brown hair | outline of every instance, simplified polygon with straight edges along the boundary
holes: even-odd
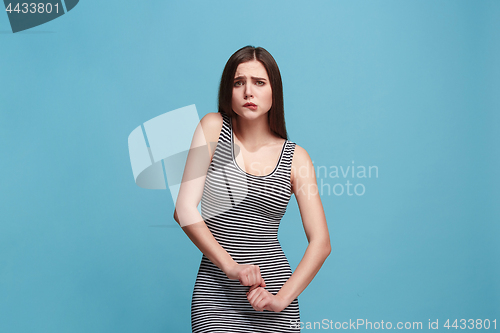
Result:
[[[263,64],[268,74],[272,90],[272,105],[268,113],[268,120],[271,131],[284,139],[288,139],[285,123],[283,93],[282,82],[280,72],[277,63],[268,51],[261,47],[255,47],[250,45],[242,48],[237,51],[230,57],[225,66],[221,78],[218,96],[218,112],[225,112],[230,118],[236,115],[232,109],[232,95],[235,72],[239,64],[252,60],[256,60]]]

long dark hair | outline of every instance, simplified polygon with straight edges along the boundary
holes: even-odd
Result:
[[[253,60],[256,60],[263,64],[268,74],[272,90],[272,105],[268,113],[268,120],[271,131],[284,139],[288,139],[285,123],[283,93],[282,82],[280,72],[276,61],[268,51],[261,47],[256,47],[248,45],[235,52],[228,60],[224,68],[221,78],[218,96],[218,112],[225,112],[230,118],[236,115],[232,109],[232,97],[234,77],[236,70],[239,64]]]

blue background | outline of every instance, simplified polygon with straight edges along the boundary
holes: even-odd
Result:
[[[446,319],[500,319],[499,171],[500,1],[255,1],[165,1],[135,2],[86,0],[58,19],[26,31],[12,34],[6,13],[0,15],[0,170],[2,174],[0,198],[0,332],[189,332],[191,295],[201,254],[173,220],[173,202],[167,191],[141,189],[134,183],[126,140],[132,130],[152,117],[194,103],[200,116],[216,111],[218,82],[225,62],[238,48],[250,44],[264,47],[278,60],[284,84],[286,124],[290,139],[306,149],[316,166],[378,166],[378,178],[323,178],[328,184],[362,183],[367,190],[361,197],[323,193],[322,198],[331,236],[332,252],[316,277],[299,298],[302,321],[347,321],[360,318],[375,322],[421,321],[426,329],[429,321],[439,319],[440,331]],[[296,201],[292,196],[278,236],[294,270],[307,246]]]

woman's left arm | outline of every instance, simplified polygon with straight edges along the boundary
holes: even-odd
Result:
[[[291,178],[292,186],[292,190],[295,195],[299,208],[305,232],[309,243],[302,259],[291,276],[275,296],[261,286],[251,290],[247,293],[247,298],[256,311],[260,311],[267,310],[276,312],[280,312],[290,304],[310,283],[321,267],[331,251],[329,234],[325,215],[318,190],[316,177],[313,164],[309,155],[306,150],[296,144],[292,163]]]

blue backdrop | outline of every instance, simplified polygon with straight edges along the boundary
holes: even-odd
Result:
[[[190,332],[190,301],[201,254],[172,218],[173,203],[168,190],[145,190],[134,184],[126,140],[131,131],[142,123],[168,111],[195,103],[200,117],[216,111],[218,82],[225,62],[239,48],[248,44],[265,47],[278,60],[284,84],[286,122],[290,140],[305,148],[318,168],[317,176],[331,236],[332,252],[316,277],[299,298],[302,321],[342,323],[360,319],[373,322],[422,322],[425,331],[429,322],[438,322],[440,332],[447,319],[487,319],[500,321],[499,171],[500,1],[285,1],[251,2],[229,1],[161,1],[139,2],[82,0],[71,12],[45,24],[13,34],[6,14],[0,14],[0,168],[2,175],[0,198],[0,332]],[[307,245],[296,201],[292,196],[278,236],[293,269],[298,265]],[[366,177],[357,173],[365,167]]]

